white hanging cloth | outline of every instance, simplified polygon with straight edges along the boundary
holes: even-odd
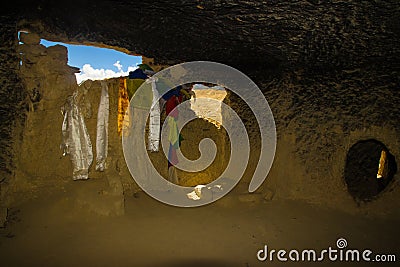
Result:
[[[100,102],[98,110],[97,122],[96,145],[96,171],[104,171],[106,168],[106,160],[108,152],[108,134],[109,112],[109,100],[108,87],[106,81],[101,81],[101,86],[102,88]]]
[[[63,150],[63,156],[69,154],[73,165],[73,179],[76,180],[88,179],[88,172],[93,160],[92,144],[84,121],[84,118],[80,111],[77,101],[78,91],[75,91],[73,95],[68,97],[66,102],[62,108],[61,111],[64,118],[62,126],[63,143],[60,145]]]
[[[146,83],[151,83],[152,87],[153,98],[151,107],[150,112],[149,131],[147,147],[147,150],[154,152],[158,151],[159,149],[160,135],[160,113],[159,94],[156,85],[157,79],[158,81],[157,77],[151,77],[146,80]]]

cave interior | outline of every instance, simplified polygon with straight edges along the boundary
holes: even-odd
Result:
[[[400,155],[400,74],[400,6],[397,0],[377,1],[235,1],[231,0],[129,1],[24,1],[16,0],[0,11],[1,64],[0,101],[0,258],[9,266],[111,266],[259,266],[256,254],[266,243],[276,248],[290,246],[325,248],[341,237],[346,237],[353,247],[367,247],[381,253],[399,253],[400,192],[396,161]],[[276,129],[276,149],[272,165],[265,180],[255,192],[249,193],[248,188],[262,153],[260,128],[251,107],[238,95],[226,88],[224,96],[212,95],[238,114],[249,136],[249,160],[240,181],[227,195],[213,203],[198,208],[179,208],[161,203],[147,195],[132,177],[126,163],[117,124],[120,79],[88,80],[78,85],[75,74],[81,70],[68,64],[68,49],[61,45],[46,47],[39,44],[42,40],[107,48],[138,56],[157,71],[186,62],[217,62],[234,68],[245,74],[259,88],[273,115]],[[73,181],[71,159],[61,152],[63,115],[59,114],[68,97],[77,92],[79,105],[90,137],[95,148],[97,117],[104,84],[108,87],[110,110],[107,168],[100,172],[91,163],[88,181]],[[230,146],[227,131],[210,120],[197,119],[183,127],[182,153],[193,161],[200,156],[199,144],[203,138],[212,138],[219,152],[209,168],[198,173],[179,171],[182,185],[191,187],[211,182],[222,173],[230,159]],[[167,177],[166,156],[159,153],[148,153],[152,163],[162,176]]]

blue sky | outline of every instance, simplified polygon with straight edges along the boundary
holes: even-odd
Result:
[[[81,73],[76,74],[78,83],[82,82],[83,80],[90,79],[94,80],[97,79],[102,79],[114,77],[127,76],[130,70],[134,70],[141,61],[141,56],[133,56],[111,49],[80,45],[73,45],[56,42],[52,42],[42,39],[41,44],[47,47],[59,44],[67,47],[68,51],[68,65],[80,68]]]

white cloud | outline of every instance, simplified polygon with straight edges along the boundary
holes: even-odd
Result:
[[[97,69],[93,68],[90,64],[85,64],[82,68],[80,73],[75,74],[77,79],[78,84],[79,84],[84,81],[89,79],[94,80],[101,80],[109,78],[119,77],[124,76],[128,76],[130,71],[132,71],[136,69],[138,67],[134,66],[128,66],[127,72],[123,70],[123,66],[120,63],[120,61],[117,61],[112,65],[116,67],[118,71],[116,71],[109,69]]]
[[[123,67],[120,63],[120,61],[118,61],[114,63],[113,66],[117,67],[118,71],[123,71]]]
[[[131,71],[133,71],[139,67],[136,66],[129,66],[128,69],[128,73]]]

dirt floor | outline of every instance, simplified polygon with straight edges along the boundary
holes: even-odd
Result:
[[[100,179],[76,182],[67,181],[64,186],[38,194],[37,198],[20,204],[9,210],[9,219],[6,228],[0,229],[0,266],[156,266],[328,266],[399,266],[400,248],[400,218],[377,219],[365,216],[358,216],[294,201],[276,199],[269,201],[252,202],[250,197],[246,202],[237,192],[232,192],[222,199],[210,205],[198,208],[177,208],[160,203],[143,193],[125,197],[125,216],[106,216],[93,213],[86,205],[78,205],[76,200],[81,193],[92,191],[99,195],[98,189],[104,181]],[[314,249],[318,251],[331,247],[336,248],[337,238],[346,238],[349,248],[358,249],[371,249],[374,253],[389,254],[396,254],[397,264],[383,263],[379,264],[362,262],[354,263],[324,261],[311,263],[301,262],[257,261],[257,252],[266,245],[271,249]],[[93,195],[93,202],[97,196]]]

